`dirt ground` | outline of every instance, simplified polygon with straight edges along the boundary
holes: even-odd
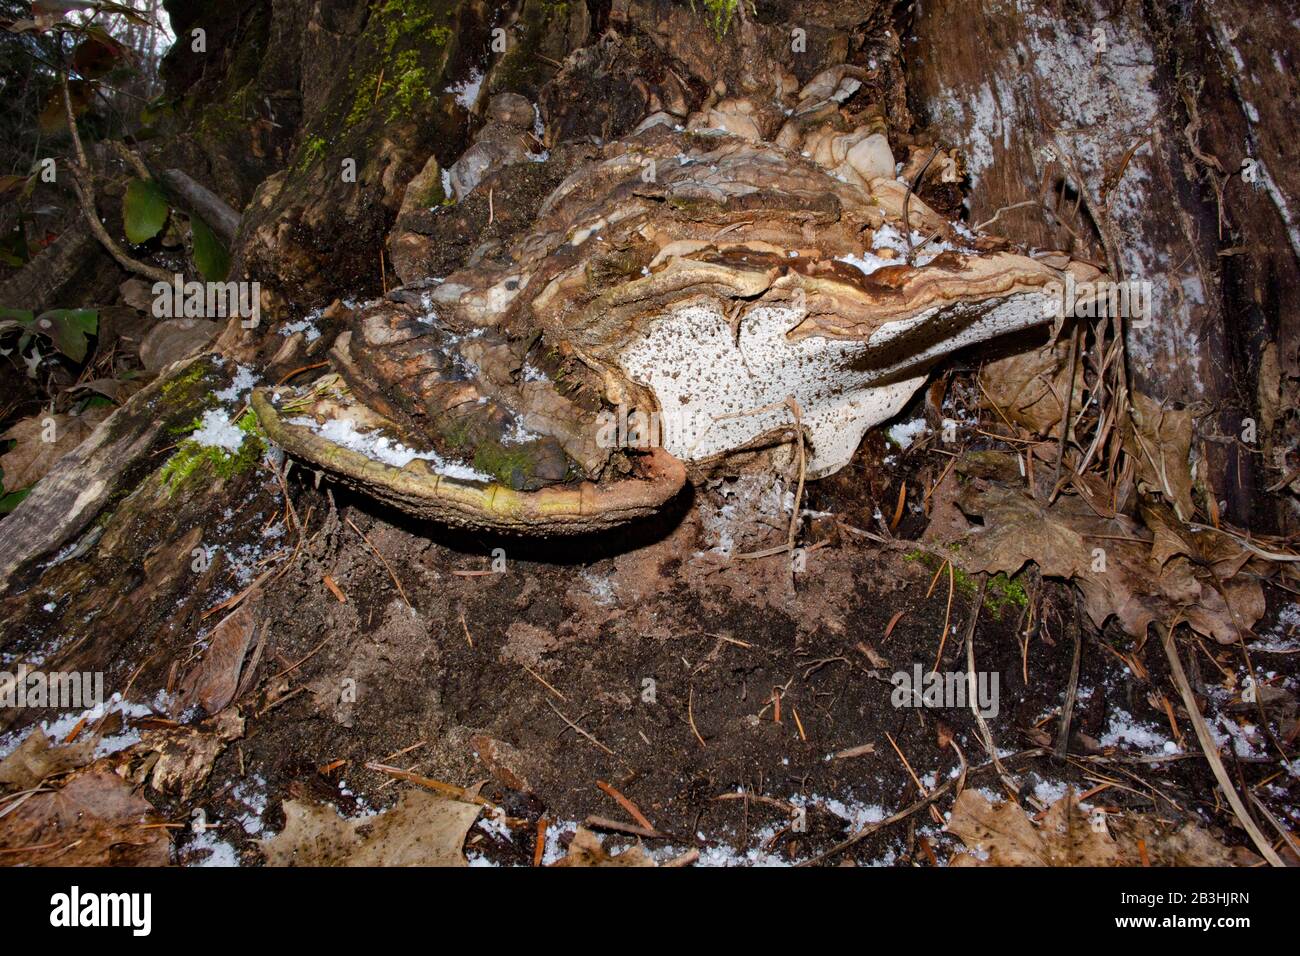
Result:
[[[1002,791],[970,709],[894,706],[894,672],[966,670],[965,634],[975,604],[972,580],[948,573],[907,541],[927,523],[921,499],[943,461],[921,441],[904,452],[873,435],[844,474],[809,487],[809,543],[797,572],[789,554],[736,558],[784,539],[790,511],[766,478],[690,490],[666,519],[618,535],[547,543],[460,535],[392,513],[299,469],[288,480],[302,532],[301,559],[264,589],[256,610],[266,640],[256,683],[236,704],[246,720],[245,734],[222,751],[204,788],[185,802],[149,795],[169,819],[188,822],[200,811],[209,829],[174,834],[179,863],[261,863],[260,840],[281,829],[285,798],[330,803],[346,816],[381,810],[409,785],[365,766],[376,762],[478,792],[507,811],[504,825],[481,820],[465,846],[471,863],[530,865],[540,817],[547,820],[549,862],[588,816],[629,819],[597,782],[612,786],[638,806],[662,836],[643,842],[661,860],[695,847],[705,863],[784,863],[813,859],[862,826],[880,820],[957,775],[960,759],[941,739],[950,733],[971,767],[967,784],[992,796]],[[1073,657],[1061,586],[1026,574],[987,595],[973,633],[975,669],[999,676],[999,707],[987,724],[1004,764],[1021,784],[1021,805],[1035,815],[1070,789],[1104,812],[1150,811],[1169,821],[1197,820],[1230,846],[1247,842],[1214,797],[1213,778],[1193,739],[1176,742],[1155,693],[1170,686],[1160,649],[1085,627],[1069,757],[1051,756]],[[942,830],[943,815],[920,812],[833,855],[829,861],[881,865],[943,862],[960,844]],[[232,539],[254,542],[265,528],[280,546],[294,546],[278,485],[267,471],[239,513],[227,516]],[[176,673],[166,663],[201,650],[201,641],[151,650],[124,647],[110,686],[139,669],[132,699],[155,702]],[[1270,769],[1266,743],[1243,744],[1236,771],[1300,819],[1296,774]],[[1296,653],[1278,627],[1275,653],[1257,651],[1255,665],[1279,687],[1295,686]],[[876,510],[891,511],[905,480],[909,505],[887,544],[860,534],[889,524]],[[1234,648],[1204,649],[1203,668],[1244,674]],[[1122,660],[1132,653],[1149,673],[1138,677]],[[625,846],[637,838],[614,832],[606,845]]]

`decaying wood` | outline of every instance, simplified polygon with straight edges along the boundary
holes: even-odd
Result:
[[[154,446],[167,420],[149,412],[169,381],[182,374],[197,358],[184,362],[134,396],[100,424],[82,444],[61,459],[5,521],[5,534],[0,535],[0,595],[10,588],[12,573],[27,563],[57,549],[86,528],[109,499],[121,489],[124,475]]]

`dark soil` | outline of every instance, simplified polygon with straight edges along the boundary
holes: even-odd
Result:
[[[754,850],[794,862],[823,852],[853,829],[835,809],[873,807],[876,820],[918,799],[914,773],[927,788],[946,782],[960,761],[939,739],[946,726],[974,768],[967,784],[999,792],[969,708],[895,708],[890,674],[934,666],[945,619],[950,625],[939,670],[965,670],[964,633],[974,606],[969,580],[956,585],[948,612],[948,577],[907,547],[877,546],[825,517],[816,519],[805,571],[792,575],[788,555],[730,561],[712,552],[699,515],[715,492],[704,489],[669,521],[617,538],[551,543],[464,537],[377,509],[371,501],[295,484],[297,513],[308,515],[304,560],[275,583],[258,612],[270,630],[258,696],[243,703],[248,733],[221,756],[201,805],[247,864],[261,860],[256,840],[234,820],[250,809],[233,794],[252,779],[266,784],[265,836],[281,825],[280,801],[288,796],[330,802],[345,814],[383,807],[406,785],[364,766],[377,761],[458,786],[478,785],[512,817],[511,841],[475,828],[467,848],[471,856],[505,864],[529,864],[539,816],[567,836],[587,815],[628,819],[596,781],[613,784],[667,836],[652,847]],[[1212,778],[1192,739],[1185,753],[1156,763],[1143,754],[1098,745],[1118,709],[1169,737],[1167,718],[1152,701],[1153,690],[1171,687],[1158,645],[1134,651],[1126,639],[1085,630],[1070,757],[1060,762],[1049,755],[1071,666],[1062,587],[1026,578],[1017,582],[1049,611],[1021,648],[1028,607],[1004,597],[987,601],[974,630],[976,668],[1000,676],[1000,710],[988,723],[1007,765],[1024,781],[1025,808],[1037,812],[1068,784],[1078,794],[1113,780],[1091,803],[1104,809],[1152,811],[1176,820],[1187,814],[1218,828],[1228,819],[1214,803]],[[924,811],[839,855],[864,864],[943,860],[953,843]],[[869,524],[872,500],[851,501],[832,483],[812,496],[819,509],[836,500],[843,524]],[[923,449],[893,460],[919,498],[919,472],[934,478]],[[876,439],[865,444],[852,470],[877,474],[885,468]],[[1150,670],[1149,682],[1136,678],[1103,643],[1134,653]],[[806,831],[791,831],[789,810],[765,798],[808,804]],[[381,552],[413,605],[408,610],[389,572],[349,521]],[[834,753],[872,743],[874,753],[837,759]],[[1260,668],[1293,667],[1294,656],[1265,659]],[[348,599],[341,604],[321,581],[327,573]],[[1240,830],[1216,830],[1223,842],[1244,843]],[[489,573],[497,548],[504,552],[505,571]],[[1229,649],[1214,655],[1232,669],[1239,655]],[[355,703],[340,698],[355,681]],[[1272,785],[1296,787],[1286,775]]]

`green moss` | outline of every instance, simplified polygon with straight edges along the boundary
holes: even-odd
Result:
[[[519,15],[518,36],[509,43],[507,51],[492,72],[492,92],[513,91],[535,97],[538,90],[554,72],[555,67],[542,57],[548,55],[550,59],[563,59],[564,51],[560,49],[545,49],[548,37],[563,36],[570,13],[569,3],[549,0],[526,0]]]
[[[255,414],[249,409],[235,424],[247,436],[237,451],[232,453],[218,447],[202,445],[190,438],[182,442],[160,471],[159,480],[172,494],[196,474],[209,481],[225,480],[250,470],[260,461],[267,447],[266,436]],[[190,431],[199,424],[197,418]]]
[[[702,0],[706,19],[718,40],[726,35],[737,10],[740,0]],[[692,0],[692,9],[696,10],[694,0]]]
[[[532,474],[533,462],[525,447],[507,447],[493,442],[485,442],[476,449],[473,458],[473,467],[492,476],[498,482],[512,488],[521,488]]]
[[[506,446],[495,440],[484,437],[480,429],[466,419],[445,421],[438,432],[448,450],[454,455],[470,461],[474,468],[491,476],[497,481],[512,488],[520,489],[533,474],[534,463],[526,445],[520,446]]]
[[[163,399],[175,400],[182,391],[187,393],[202,381],[210,369],[209,365],[202,361],[197,361],[188,368],[181,374],[163,383],[160,390]]]
[[[168,434],[173,436],[190,434],[201,426],[201,419],[198,415],[191,420],[185,423],[169,426],[167,429]]]
[[[223,97],[205,105],[197,123],[197,131],[205,137],[247,136],[247,123],[256,113],[257,93],[252,79],[227,97]]]
[[[428,71],[422,67],[412,67],[399,73],[387,116],[390,121],[410,112],[418,105],[428,101],[432,96],[431,85],[433,81]],[[406,51],[413,56],[414,51]]]
[[[1028,604],[1028,594],[1018,575],[1010,578],[1004,573],[999,573],[988,578],[983,607],[1000,620],[1006,607],[1013,606],[1024,609]],[[969,574],[953,563],[953,580],[957,591],[969,598],[973,598],[979,594],[979,582],[977,578]],[[936,555],[918,550],[914,550],[905,556],[906,560],[918,561],[933,571],[937,570],[945,563]]]
[[[356,89],[344,122],[348,130],[360,127],[382,102],[386,104],[384,116],[391,121],[432,101],[445,61],[444,54],[453,33],[443,21],[449,10],[417,0],[388,0],[378,11],[373,26],[367,29],[368,41],[375,49],[373,61],[379,67],[359,78],[349,74],[349,85]]]
[[[309,169],[324,156],[326,145],[324,139],[318,136],[308,138],[303,144],[300,150],[299,158],[295,164],[295,168],[300,172]]]
[[[421,204],[426,208],[431,209],[437,206],[451,202],[450,198],[445,194],[440,176],[433,179],[421,200]]]

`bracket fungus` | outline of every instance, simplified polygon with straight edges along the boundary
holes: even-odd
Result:
[[[1058,292],[1069,276],[1082,284],[1100,275],[1094,267],[1059,254],[1031,256],[938,215],[900,180],[881,125],[845,126],[841,104],[861,82],[842,66],[784,94],[792,105],[784,112],[755,97],[719,99],[686,118],[658,110],[629,134],[592,151],[542,203],[534,221],[506,247],[442,278],[416,281],[355,312],[330,353],[336,375],[303,389],[261,390],[253,403],[269,435],[288,450],[403,510],[464,525],[545,535],[597,530],[652,513],[675,495],[687,479],[787,462],[802,439],[807,478],[827,476],[847,464],[865,432],[899,412],[940,358],[965,347],[1053,320]],[[368,433],[432,450],[384,461],[328,425],[341,419]],[[652,438],[608,429],[612,414],[655,422]]]

